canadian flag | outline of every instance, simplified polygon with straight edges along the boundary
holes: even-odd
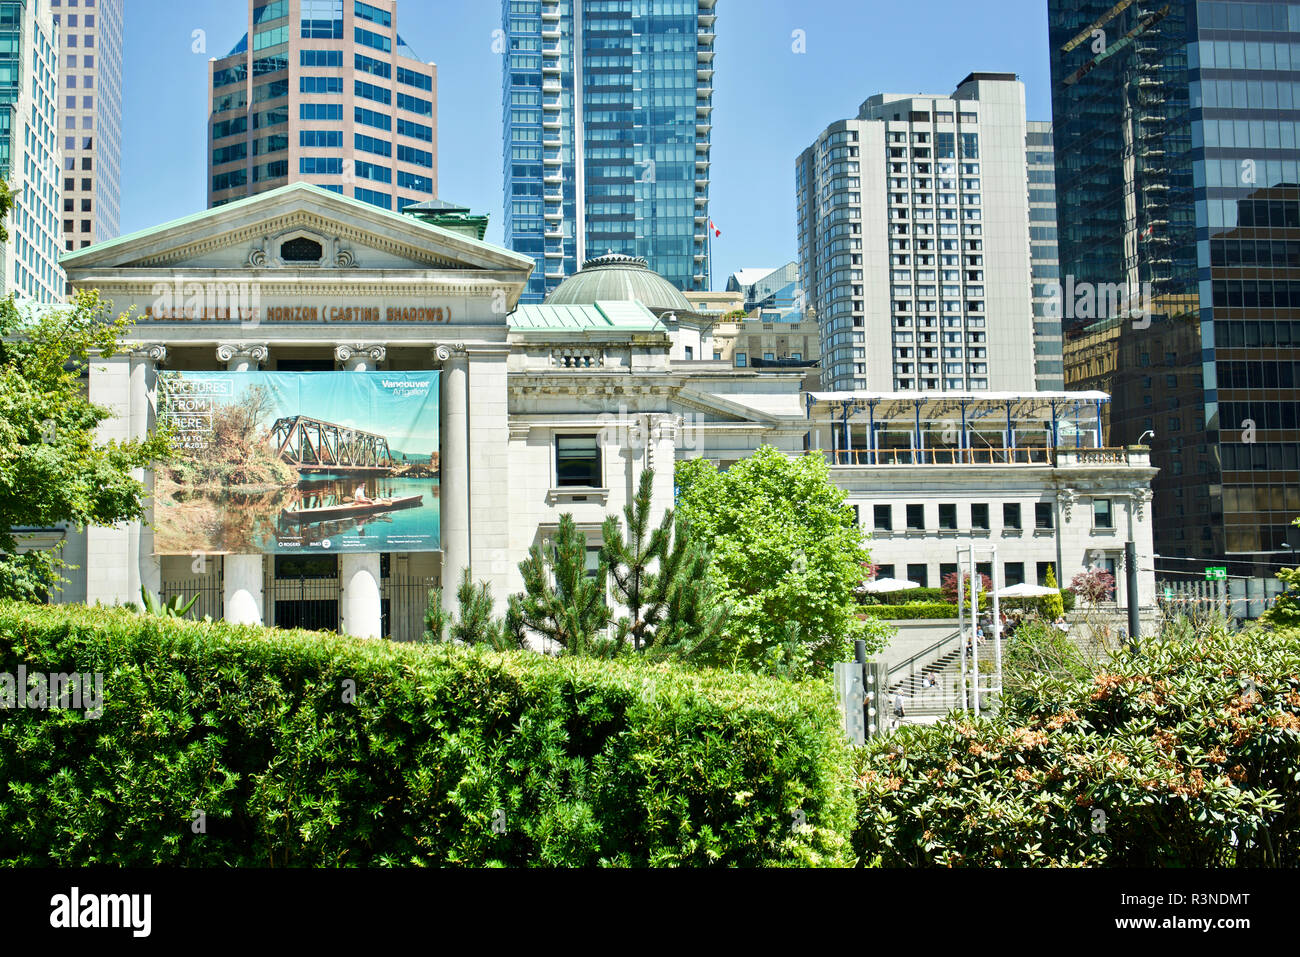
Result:
[[[713,221],[710,218],[709,223],[709,228],[714,232],[715,238],[722,235],[721,231],[717,228]]]

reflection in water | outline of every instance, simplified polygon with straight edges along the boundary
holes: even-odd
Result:
[[[295,487],[254,493],[196,491],[159,487],[157,491],[157,547],[160,554],[191,554],[198,541],[206,541],[209,551],[231,554],[251,554],[308,549],[329,540],[333,549],[340,540],[370,540],[376,550],[386,550],[389,537],[418,540],[398,543],[393,551],[405,547],[436,548],[440,529],[440,480],[424,479],[330,475],[303,480]],[[354,503],[359,487],[368,500],[384,500],[423,497],[419,506],[399,511],[385,511],[347,517],[331,516],[329,521],[304,523],[282,519],[282,512],[302,509],[343,507]]]

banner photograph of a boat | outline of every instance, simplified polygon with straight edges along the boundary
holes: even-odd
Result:
[[[440,549],[439,372],[283,373],[163,372],[158,379],[158,422],[172,427],[180,454],[155,474],[155,553],[161,555],[264,554],[318,552],[426,552]]]

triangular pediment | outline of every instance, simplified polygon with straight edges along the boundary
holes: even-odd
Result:
[[[438,272],[499,275],[504,279],[525,283],[533,268],[533,261],[512,251],[400,214],[389,212],[311,185],[294,184],[68,254],[61,261],[71,280],[112,271],[192,270],[198,272],[235,270],[260,272],[269,280],[276,271],[335,270]]]

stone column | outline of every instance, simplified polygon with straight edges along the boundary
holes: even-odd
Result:
[[[366,639],[382,638],[381,559],[380,554],[342,554],[340,558],[340,593],[341,627],[344,634]],[[336,359],[350,372],[370,372],[386,358],[386,347],[379,345],[340,345],[335,349]]]
[[[263,591],[264,573],[264,557],[260,555],[226,555],[223,560],[224,620],[237,625],[263,625],[265,621],[265,597]],[[228,372],[253,372],[269,359],[269,347],[264,344],[241,344],[221,344],[216,351],[218,360],[225,363]]]
[[[139,603],[142,584],[156,595],[161,584],[158,560],[153,555],[153,533],[144,523],[134,522],[112,527],[88,527],[85,532],[86,552],[84,572],[87,604],[117,605],[130,602]],[[108,360],[91,360],[89,399],[112,410],[114,416],[100,426],[96,436],[99,441],[132,441],[144,438],[152,422],[149,392],[156,379],[156,365],[166,360],[167,351],[163,345],[144,345]],[[152,492],[152,475],[139,469],[134,476],[145,484],[147,497]]]
[[[442,567],[441,577],[444,607],[451,613],[460,613],[455,595],[464,569],[470,566],[471,537],[470,533],[469,438],[469,358],[464,346],[439,347],[436,354],[442,364],[441,439],[442,446],[440,484]]]

